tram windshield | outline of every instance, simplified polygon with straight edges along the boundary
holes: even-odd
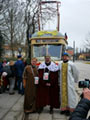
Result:
[[[53,60],[60,60],[61,58],[62,49],[62,45],[58,44],[60,45],[53,45],[47,44],[49,45],[34,45],[33,48],[33,56],[38,58],[39,60],[43,60],[44,58],[44,56],[49,55],[50,55]]]

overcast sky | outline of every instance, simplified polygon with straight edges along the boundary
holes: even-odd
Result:
[[[61,22],[60,20],[60,26],[61,28],[60,29],[62,33],[63,33],[67,32],[68,38],[68,42],[70,46],[73,46],[73,41],[75,41],[76,45],[76,47],[80,47],[79,48],[83,47],[84,43],[84,41],[88,35],[88,34],[90,31],[90,0],[59,0],[61,1],[60,14],[61,20],[60,18]]]
[[[73,47],[73,41],[75,41],[75,46],[79,48],[82,48],[85,43],[84,42],[84,41],[88,35],[88,34],[90,31],[90,0],[59,0],[61,1],[60,14],[60,32],[64,34],[66,32],[68,36],[68,43],[69,43],[68,45],[72,47]],[[55,29],[55,20],[54,23],[51,28],[50,25],[50,23],[47,28]]]

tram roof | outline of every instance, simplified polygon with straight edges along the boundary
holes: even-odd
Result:
[[[57,31],[37,31],[39,32],[35,32],[34,35],[33,33],[31,38],[37,38],[37,37],[41,38],[44,37],[42,38],[49,37],[58,37],[65,38],[65,36],[61,33]]]

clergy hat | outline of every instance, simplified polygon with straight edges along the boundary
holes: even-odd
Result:
[[[64,52],[62,56],[71,56],[66,52]]]

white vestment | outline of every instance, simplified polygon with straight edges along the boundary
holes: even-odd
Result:
[[[53,71],[53,72],[58,70],[58,66],[53,62],[51,62],[51,64],[47,66],[45,63],[46,62],[44,62],[40,64],[38,68],[39,69],[43,69],[48,68],[50,70],[48,71]]]
[[[77,103],[77,96],[75,88],[75,82],[79,82],[78,81],[79,72],[73,62],[69,61],[68,63],[67,72],[67,88],[68,92],[67,90],[68,96],[67,94],[68,98],[68,108],[71,108],[72,109],[76,107]],[[58,66],[60,71],[60,75],[59,80],[60,85],[62,85],[62,65],[63,61],[61,61]],[[60,96],[62,96],[62,91],[61,93],[62,89],[61,91],[62,86],[60,86]]]

